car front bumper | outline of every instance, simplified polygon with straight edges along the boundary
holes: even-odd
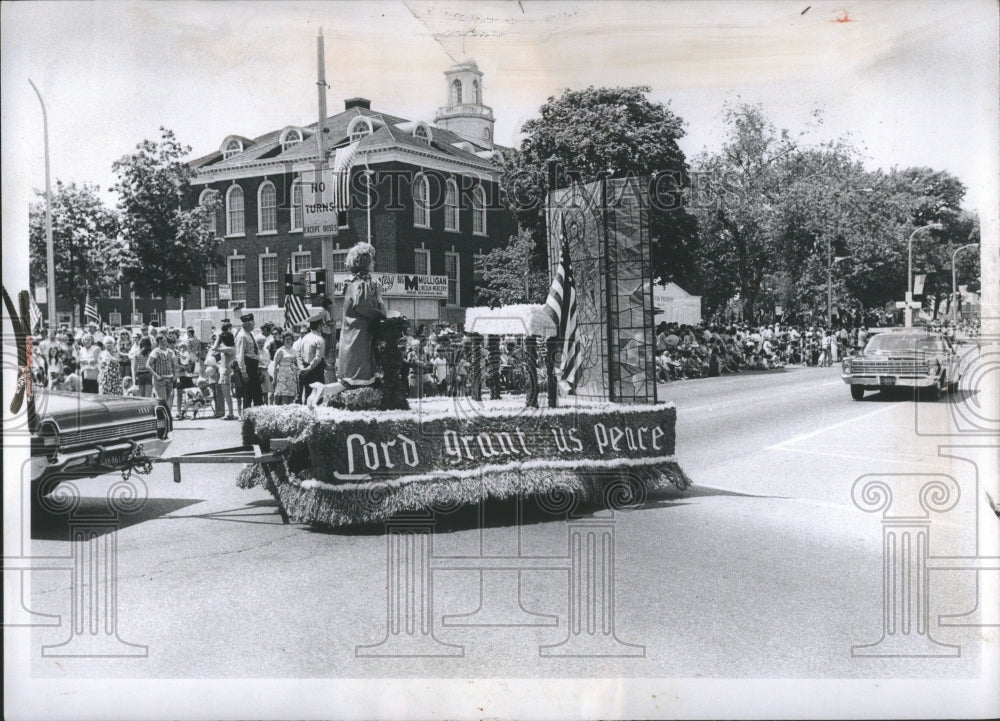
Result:
[[[138,447],[142,455],[148,458],[160,458],[171,443],[170,439],[149,438],[138,442],[125,441],[74,451],[57,453],[53,456],[32,456],[31,461],[31,477],[33,483],[54,479],[65,479],[95,476],[125,469],[128,465],[134,446]]]
[[[933,375],[908,376],[896,375],[869,375],[842,374],[842,378],[847,385],[861,385],[868,389],[874,389],[890,387],[912,387],[921,388],[933,386],[937,381],[937,376]]]

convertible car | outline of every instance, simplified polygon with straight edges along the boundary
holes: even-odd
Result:
[[[170,443],[171,419],[166,409],[151,399],[86,394],[37,389],[33,397],[38,417],[37,431],[31,436],[31,484],[36,497],[49,495],[62,480],[94,476],[127,469],[146,459],[161,456]]]
[[[875,334],[868,342],[860,355],[846,358],[842,362],[842,378],[850,387],[851,395],[854,400],[862,400],[866,390],[881,390],[897,387],[912,387],[921,389],[930,400],[937,400],[942,392],[955,389],[960,379],[959,358],[950,341],[942,334],[924,329],[908,328]]]

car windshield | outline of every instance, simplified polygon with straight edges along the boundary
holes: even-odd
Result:
[[[869,341],[865,349],[865,353],[876,352],[932,353],[939,353],[947,350],[947,345],[943,339],[932,336],[913,334],[903,334],[883,333],[875,336]]]

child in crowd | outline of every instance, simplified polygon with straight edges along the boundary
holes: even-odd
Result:
[[[220,375],[218,363],[215,354],[209,354],[207,355],[203,364],[203,370],[202,374],[208,383],[214,405],[214,414],[215,418],[222,418],[224,414],[222,403],[221,391],[219,385]]]
[[[59,390],[78,393],[82,391],[82,380],[75,370],[75,363],[69,362],[62,366],[61,370],[55,378],[52,387],[55,390]]]
[[[131,376],[127,376],[122,379],[123,391],[123,395],[130,397],[141,397],[141,390],[138,386],[133,384]]]
[[[178,391],[183,397],[183,404],[181,412],[179,416],[179,420],[185,420],[188,410],[192,410],[192,419],[196,418],[199,411],[203,408],[212,408],[213,400],[208,380],[203,377],[199,377],[193,387],[186,388],[182,391]]]

